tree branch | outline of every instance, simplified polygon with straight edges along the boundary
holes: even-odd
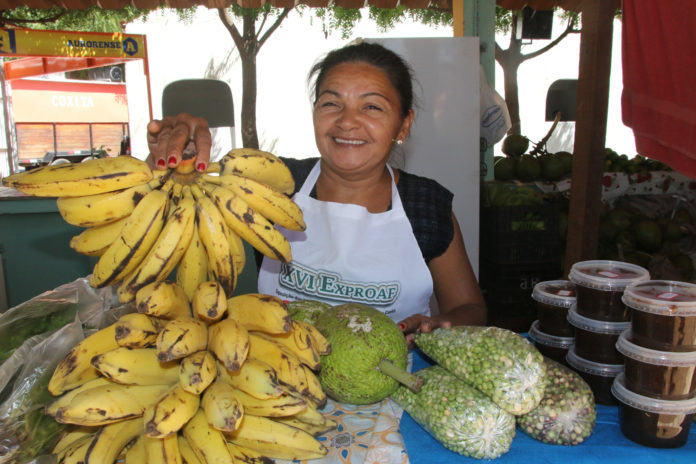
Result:
[[[54,22],[62,17],[67,14],[68,10],[62,10],[62,11],[52,16],[41,18],[30,19],[14,17],[0,17],[0,26],[10,25],[17,27],[22,27],[22,25],[38,23],[43,24]]]
[[[257,52],[274,31],[278,28],[283,21],[288,15],[292,8],[284,8],[280,15],[276,19],[269,29],[266,31],[258,42]]]
[[[260,24],[258,29],[258,33],[254,33],[254,38],[258,43],[259,39],[259,35],[260,35],[262,30],[269,15],[269,11],[267,10],[263,12],[263,17]]]
[[[243,38],[234,24],[227,14],[226,10],[223,8],[218,8],[218,13],[221,20],[223,24],[230,34],[238,50],[239,51],[243,50]]]
[[[566,28],[562,34],[558,36],[555,40],[551,42],[544,47],[531,53],[522,55],[520,63],[530,59],[531,59],[546,52],[557,45],[561,41],[570,33],[577,33],[581,31],[574,29],[575,23],[575,19],[570,19]]]

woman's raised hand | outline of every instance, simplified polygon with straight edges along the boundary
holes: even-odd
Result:
[[[159,120],[152,120],[147,127],[147,137],[150,153],[147,160],[151,167],[158,169],[172,168],[177,167],[185,156],[184,149],[188,155],[192,150],[195,155],[193,162],[196,171],[204,172],[208,166],[212,141],[211,133],[206,120],[186,113],[181,113],[175,116],[169,116]]]

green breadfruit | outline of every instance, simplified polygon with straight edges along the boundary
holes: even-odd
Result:
[[[290,315],[294,320],[299,320],[314,325],[320,314],[330,308],[331,308],[331,305],[327,303],[315,300],[298,300],[287,303],[287,307]]]

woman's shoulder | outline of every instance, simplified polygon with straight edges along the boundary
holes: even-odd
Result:
[[[304,184],[304,182],[319,158],[315,157],[300,159],[281,157],[280,158],[288,167],[295,182],[295,192]]]
[[[400,170],[399,182],[397,186],[402,196],[407,194],[409,201],[413,195],[416,198],[422,197],[423,200],[443,200],[451,206],[453,195],[449,190],[433,179]]]

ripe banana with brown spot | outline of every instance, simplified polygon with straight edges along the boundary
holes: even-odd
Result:
[[[258,416],[271,417],[278,417],[291,416],[300,412],[307,408],[307,401],[299,395],[292,392],[286,388],[280,396],[263,399],[257,398],[231,385],[235,392],[244,409],[244,413]]]
[[[262,361],[254,359],[247,359],[243,364],[239,372],[231,372],[226,369],[224,365],[218,362],[218,377],[222,380],[243,391],[250,395],[262,400],[266,399],[279,397],[285,393],[287,389],[281,385],[278,379],[278,375],[272,367],[266,363]]]
[[[275,462],[273,459],[269,458],[257,451],[227,441],[227,446],[230,453],[238,463],[253,464],[274,464]]]
[[[208,323],[213,323],[221,319],[225,316],[227,309],[227,298],[223,288],[217,281],[207,281],[200,284],[193,295],[192,304],[193,313],[200,319]]]
[[[312,345],[316,348],[320,355],[324,356],[331,353],[331,347],[328,341],[324,336],[316,327],[311,324],[304,321],[297,320],[293,320],[293,327],[299,327],[308,333],[312,339]]]
[[[117,282],[134,270],[146,255],[158,237],[164,224],[167,212],[168,194],[161,190],[153,190],[146,195],[137,205],[121,230],[118,237],[107,249],[99,259],[90,278],[90,285],[97,288],[112,284]]]
[[[110,385],[112,382],[103,377],[98,377],[88,381],[78,387],[63,394],[53,401],[45,406],[44,411],[46,415],[54,416],[61,407],[67,407],[75,396],[80,393],[89,389],[95,388],[99,386]],[[93,429],[90,433],[94,433]]]
[[[325,416],[325,421],[321,424],[311,424],[300,420],[292,416],[284,417],[273,418],[273,420],[286,424],[304,431],[316,437],[336,428],[339,424],[334,420]]]
[[[318,459],[328,454],[328,449],[312,435],[289,425],[265,417],[246,415],[239,428],[235,433],[227,435],[229,442],[255,450],[270,458],[292,460]]]
[[[288,241],[273,225],[270,221],[252,208],[241,198],[225,187],[212,184],[204,184],[205,189],[221,213],[226,224],[236,233],[258,251],[266,256],[286,263],[291,260],[291,248]]]
[[[140,313],[129,313],[122,316],[115,322],[115,339],[117,344],[122,347],[135,348],[143,348],[151,345],[155,343],[157,335],[164,325],[162,320]]]
[[[72,237],[70,243],[70,247],[79,253],[89,256],[101,256],[108,248],[119,236],[124,225],[128,220],[128,216],[114,222],[99,226],[87,228],[80,233]]]
[[[219,321],[213,324],[208,327],[208,350],[213,353],[218,360],[223,364],[228,371],[237,372],[246,361],[249,350],[249,336],[248,331],[234,320],[227,318]]]
[[[221,380],[216,380],[206,389],[202,396],[201,403],[201,407],[205,414],[206,419],[211,426],[216,429],[225,432],[234,432],[239,426],[244,416],[244,409],[232,386]]]
[[[179,447],[178,439],[176,433],[162,438],[144,437],[144,445],[147,461],[146,459],[147,464],[183,464],[183,459]]]
[[[194,394],[186,391],[177,383],[157,401],[146,408],[143,416],[144,432],[147,437],[154,438],[163,438],[175,434],[190,420],[199,408],[200,398],[198,394]]]
[[[228,298],[227,305],[228,318],[233,319],[245,327],[250,330],[273,334],[284,333],[288,333],[292,327],[292,320],[286,305],[283,301],[274,296],[255,293],[249,293]]]
[[[249,335],[249,352],[248,357],[252,359],[262,360],[273,368],[277,374],[279,383],[292,389],[300,394],[304,394],[308,392],[307,378],[302,364],[295,356],[269,337],[262,336],[262,334],[251,332]]]
[[[88,436],[77,440],[69,445],[62,451],[56,455],[56,457],[58,464],[84,464],[85,455],[92,441],[92,436]]]
[[[238,148],[232,150],[222,157],[218,163],[209,163],[209,172],[216,172],[222,175],[234,174],[250,178],[263,183],[278,191],[287,194],[293,194],[295,183],[290,171],[285,163],[279,158],[271,153],[256,149],[250,148]]]
[[[246,263],[246,252],[244,248],[244,244],[240,236],[234,232],[230,227],[228,239],[234,265],[235,273],[238,277],[243,271],[244,267]]]
[[[177,435],[178,444],[183,463],[188,464],[205,464],[205,462],[200,460],[191,446],[187,439],[182,435]]]
[[[179,366],[179,385],[185,390],[194,394],[200,394],[214,381],[217,376],[217,368],[214,356],[208,351],[203,350],[192,354],[181,359]]]
[[[208,271],[221,285],[227,295],[232,295],[236,286],[237,276],[235,269],[233,256],[229,241],[229,229],[220,211],[210,199],[197,186],[193,184],[192,191],[196,199],[196,206],[199,236],[207,253],[208,261]]]
[[[199,235],[197,223],[194,230],[191,240],[182,258],[178,264],[176,274],[176,281],[183,289],[189,301],[193,299],[194,292],[200,284],[208,280],[208,257]]]
[[[56,455],[62,452],[70,445],[76,441],[85,437],[90,437],[94,435],[95,431],[94,428],[78,426],[67,426],[64,432],[54,446],[50,454]]]
[[[318,370],[321,366],[320,361],[320,356],[319,352],[313,343],[312,335],[307,331],[305,327],[293,320],[291,329],[288,333],[278,334],[269,334],[268,336],[282,345],[291,352],[305,365],[314,370]]]
[[[167,281],[160,281],[146,285],[136,292],[135,303],[138,312],[155,317],[166,319],[173,319],[192,316],[189,301],[182,287],[173,282]]]
[[[91,358],[119,347],[115,338],[115,327],[113,324],[98,331],[79,342],[58,364],[53,373],[48,385],[48,391],[55,396],[78,387],[87,381],[99,377],[99,372],[90,364]]]
[[[310,400],[316,407],[322,407],[327,402],[327,396],[321,385],[320,381],[315,372],[305,365],[302,365],[305,375],[306,383],[306,390],[302,393],[304,397]]]
[[[148,462],[147,457],[147,453],[145,449],[145,437],[141,430],[139,435],[130,446],[126,452],[124,458],[124,464],[140,464]]]
[[[205,176],[205,180],[224,186],[240,197],[252,208],[273,223],[281,226],[289,230],[304,231],[306,227],[301,209],[289,196],[253,179],[236,175],[223,175],[218,177],[212,176]]]
[[[157,354],[159,362],[166,362],[182,358],[199,351],[206,349],[208,342],[208,330],[207,326],[203,321],[190,317],[181,317],[169,321],[159,333],[156,340]]]
[[[159,362],[156,348],[133,348],[119,347],[115,349],[93,357],[91,363],[101,374],[112,381],[120,384],[137,385],[171,385],[178,382],[178,362]]]
[[[95,464],[112,463],[116,461],[119,455],[126,445],[138,436],[139,436],[142,430],[142,422],[140,418],[136,418],[105,425],[97,431],[86,453],[84,463],[87,464]]]
[[[193,417],[182,429],[183,435],[191,446],[194,452],[201,462],[205,463],[228,464],[234,464],[234,459],[228,451],[225,438],[222,432],[214,428],[209,425],[202,409],[199,409]]]
[[[154,188],[159,187],[159,180],[155,179],[120,191],[75,197],[61,197],[57,199],[57,207],[62,218],[70,224],[82,227],[92,227],[107,224],[130,215],[139,201]]]
[[[153,173],[145,162],[128,156],[94,159],[79,163],[51,165],[17,173],[3,178],[2,184],[31,195],[45,197],[59,197],[82,196],[116,191],[148,182],[152,179]]]

